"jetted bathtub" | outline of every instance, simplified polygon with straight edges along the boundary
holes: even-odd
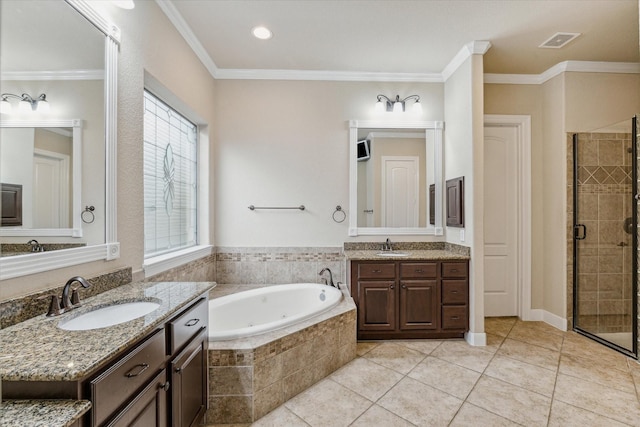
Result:
[[[275,285],[237,293],[210,300],[209,305],[209,341],[221,341],[251,336],[286,327],[320,314],[338,305],[342,298],[342,293],[339,289],[322,284],[312,283],[301,283],[297,284]]]

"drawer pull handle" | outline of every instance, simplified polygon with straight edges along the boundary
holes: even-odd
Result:
[[[450,270],[453,274],[454,273],[458,272],[458,269],[452,269]]]
[[[189,327],[194,326],[199,323],[200,319],[195,319],[195,318],[190,320],[184,325]]]
[[[452,290],[451,292],[452,294],[456,294],[459,292],[456,290]]]
[[[136,377],[140,375],[149,368],[149,364],[143,363],[135,366],[128,372],[124,375],[128,378],[131,378]],[[136,371],[137,369],[137,372],[133,372]]]
[[[457,316],[452,316],[451,319],[453,320],[457,320],[460,318]]]
[[[381,273],[381,270],[374,270],[371,272],[376,273]]]
[[[422,273],[425,272],[421,269],[416,269],[415,272],[418,273]]]
[[[170,383],[168,380],[167,382],[161,385],[160,384],[160,389],[162,389],[166,391],[168,391],[170,387]]]

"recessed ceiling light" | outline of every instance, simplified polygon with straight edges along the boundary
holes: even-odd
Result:
[[[576,38],[582,34],[580,33],[568,33],[558,32],[544,42],[538,47],[543,48],[561,48],[563,47]]]
[[[252,34],[257,38],[262,40],[266,40],[271,39],[273,35],[271,31],[267,28],[263,26],[257,26],[252,29]]]

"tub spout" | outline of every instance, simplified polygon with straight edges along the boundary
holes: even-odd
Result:
[[[323,278],[325,284],[333,287],[337,287],[334,282],[331,270],[328,268],[323,268],[319,273],[320,277],[321,276],[326,272],[330,273],[329,274],[329,278],[328,282],[326,278]]]

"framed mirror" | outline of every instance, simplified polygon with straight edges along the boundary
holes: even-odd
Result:
[[[442,235],[442,182],[443,122],[396,122],[351,120],[349,124],[350,132],[349,144],[350,188],[349,235]]]
[[[5,257],[0,257],[0,280],[31,274],[93,261],[119,258],[119,245],[116,232],[116,165],[117,59],[120,34],[118,28],[103,17],[86,0],[53,0],[45,2],[30,2],[7,0],[0,3],[2,62],[0,66],[0,88],[3,93],[21,94],[26,92],[35,98],[44,93],[51,104],[50,112],[45,116],[38,111],[14,114],[1,114],[2,130],[33,128],[27,132],[56,129],[57,135],[70,132],[73,146],[69,155],[70,185],[66,188],[72,193],[64,205],[68,207],[68,213],[63,213],[57,227],[35,227],[38,236],[43,235],[47,238],[75,239],[86,238],[86,246]],[[89,194],[95,194],[95,207],[96,226],[91,230],[82,226],[81,216],[84,203],[94,205],[93,200],[87,199]],[[13,233],[29,239],[26,231],[1,227],[0,240]],[[87,156],[96,158],[99,163],[97,168],[88,171],[86,163]],[[85,90],[89,82],[99,81],[98,92]],[[82,187],[74,185],[76,177],[81,179]],[[78,120],[64,118],[72,114]],[[91,173],[93,178],[89,180],[87,172]],[[23,214],[33,215],[32,210]],[[83,155],[85,161],[79,162]]]

